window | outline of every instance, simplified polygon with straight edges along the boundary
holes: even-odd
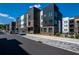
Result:
[[[44,28],[44,32],[48,31],[46,30],[48,29]]]
[[[67,27],[69,25],[64,25],[64,27]]]
[[[70,32],[74,32],[74,29],[70,29]]]
[[[58,16],[56,10],[54,13],[55,17],[57,17]]]
[[[46,17],[45,13],[44,16],[45,17]]]
[[[52,12],[53,13],[51,10],[50,15],[53,16]]]
[[[52,28],[49,28],[48,32],[49,30],[50,34],[52,32]]]
[[[31,17],[32,16],[28,15],[28,19],[31,19]]]
[[[52,12],[50,10],[49,12],[49,16],[52,16]]]
[[[77,26],[79,27],[79,22],[77,22]]]
[[[52,25],[53,23],[52,19],[49,20],[49,25]]]
[[[43,15],[41,15],[41,19],[43,19]]]
[[[66,21],[64,21],[64,23],[69,23]]]
[[[57,20],[54,20],[55,24],[57,24]]]
[[[28,22],[29,27],[31,24],[31,22]]]
[[[64,29],[64,31],[67,31],[67,29]]]
[[[26,23],[24,23],[24,26],[26,26]]]
[[[51,16],[50,13],[49,11],[49,16]]]

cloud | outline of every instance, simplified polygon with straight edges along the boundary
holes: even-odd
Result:
[[[41,7],[39,3],[38,5],[34,5],[34,7],[40,8]]]
[[[15,19],[15,18],[10,16],[9,18],[12,19],[16,20]]]
[[[0,23],[0,24],[4,24],[5,23]]]
[[[10,16],[10,15],[2,13],[0,13],[0,16],[4,17],[15,20],[15,18]]]
[[[10,15],[6,14],[0,13],[0,16],[7,17]]]
[[[42,6],[40,4],[36,4],[32,6],[29,6],[29,8],[36,7],[36,8],[40,8]]]
[[[34,6],[29,6],[29,8],[32,8]]]

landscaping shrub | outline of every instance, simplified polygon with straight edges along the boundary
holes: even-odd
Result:
[[[75,34],[75,38],[78,39],[79,39],[79,34]]]
[[[70,35],[70,38],[74,38],[74,36],[72,35]]]
[[[60,33],[56,33],[56,36],[60,36]]]

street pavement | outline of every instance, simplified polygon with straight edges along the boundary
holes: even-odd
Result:
[[[79,53],[79,40],[77,39],[76,39],[72,38],[74,39],[70,38],[59,37],[53,36],[49,36],[37,34],[26,34],[28,35],[23,35],[23,37],[28,38],[35,41],[39,41],[43,43],[44,44],[51,46],[52,46],[66,50],[77,53]]]
[[[78,55],[77,53],[71,52],[66,50],[68,50],[60,49],[61,48],[53,47],[53,46],[50,46],[42,43],[42,42],[37,42],[33,40],[31,40],[27,38],[22,37],[21,35],[18,35],[18,34],[6,34],[6,33],[3,33],[3,34],[2,33],[0,33],[0,55]],[[1,31],[0,31],[1,32]],[[3,35],[4,34],[4,35]]]

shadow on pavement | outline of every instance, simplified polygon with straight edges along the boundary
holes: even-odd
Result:
[[[15,39],[13,39],[7,40],[7,38],[3,38],[1,39],[0,40],[0,55],[29,55],[29,53],[28,53],[22,49],[19,45],[23,44]]]

